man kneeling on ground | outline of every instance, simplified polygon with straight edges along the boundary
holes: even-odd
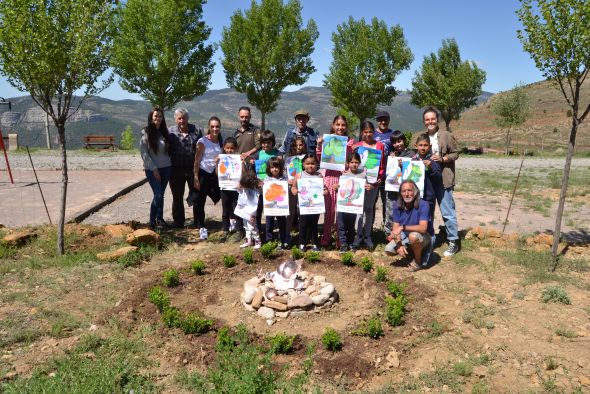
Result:
[[[429,204],[425,201],[421,200],[419,190],[416,184],[412,181],[406,180],[401,183],[400,187],[398,200],[394,203],[393,212],[393,226],[391,234],[388,237],[389,242],[384,251],[389,255],[399,255],[404,258],[408,257],[411,252],[414,258],[408,266],[409,271],[416,271],[428,265],[431,237],[428,231],[428,223],[430,219],[429,208]]]

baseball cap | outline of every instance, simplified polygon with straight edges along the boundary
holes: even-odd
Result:
[[[390,118],[390,116],[388,112],[386,111],[379,111],[376,116],[376,119],[383,118]]]

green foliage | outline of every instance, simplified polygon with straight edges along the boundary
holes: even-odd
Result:
[[[202,334],[208,332],[213,326],[213,320],[203,318],[193,313],[188,313],[185,318],[180,320],[180,326],[185,334]]]
[[[359,323],[358,327],[354,330],[352,332],[353,335],[364,336],[370,337],[374,339],[378,339],[380,337],[384,335],[382,327],[380,318],[378,316],[374,316]]]
[[[479,303],[475,303],[473,307],[466,309],[463,314],[463,322],[472,324],[476,328],[480,329],[482,328],[493,329],[496,325],[491,321],[485,318],[495,314],[494,309]]]
[[[570,305],[571,301],[569,296],[567,292],[562,287],[558,286],[548,286],[543,290],[541,300],[545,303],[550,303],[548,302],[567,304],[565,305]]]
[[[572,331],[562,327],[559,327],[554,330],[554,331],[556,335],[562,337],[572,339],[577,337],[577,335],[576,333]]]
[[[432,53],[424,58],[421,68],[416,71],[412,83],[412,96],[411,103],[419,107],[434,106],[439,110],[448,130],[451,121],[459,119],[461,112],[475,104],[478,96],[482,93],[482,87],[486,79],[486,73],[471,61],[461,61],[459,47],[454,39],[444,39],[442,43],[442,47],[438,50],[438,54]]]
[[[324,86],[332,92],[333,97],[332,102],[334,107],[343,109],[353,114],[359,119],[371,118],[375,115],[378,105],[389,105],[397,93],[392,85],[396,78],[402,70],[408,69],[412,61],[413,57],[404,37],[402,28],[398,25],[390,28],[382,21],[375,17],[368,23],[363,19],[355,21],[351,16],[348,21],[337,26],[337,31],[332,34],[332,40],[334,44],[332,51],[332,62],[330,66],[329,73],[325,75]]]
[[[278,241],[270,241],[261,246],[260,250],[261,254],[264,258],[272,258],[278,245]]]
[[[427,337],[430,338],[434,338],[439,336],[443,334],[445,330],[445,329],[444,325],[436,321],[434,321],[429,324]]]
[[[517,84],[513,89],[494,98],[491,107],[491,111],[496,117],[495,122],[500,127],[512,127],[522,125],[527,119],[530,113],[530,100],[523,84]]]
[[[266,338],[266,339],[270,346],[270,352],[273,354],[290,354],[293,350],[293,344],[296,336],[290,336],[284,333],[278,333],[273,336]]]
[[[317,28],[314,20],[309,20],[304,29],[301,14],[301,6],[299,0],[290,0],[284,4],[282,0],[263,0],[259,3],[251,1],[251,7],[245,11],[238,10],[232,15],[230,26],[223,29],[220,45],[224,56],[221,61],[225,71],[227,85],[246,95],[249,102],[262,112],[261,127],[265,129],[265,114],[275,110],[282,92],[286,86],[303,84],[315,70],[310,57],[314,49],[314,43],[318,36]]]
[[[385,282],[387,279],[387,275],[388,271],[386,267],[380,266],[376,268],[375,280],[378,282]]]
[[[298,247],[294,246],[293,246],[291,250],[292,252],[292,256],[293,260],[297,260],[301,259],[305,257],[305,253],[298,249]]]
[[[163,277],[163,284],[167,287],[174,287],[179,285],[180,283],[180,277],[179,272],[175,269],[169,269],[164,272]]]
[[[358,265],[362,268],[364,272],[368,272],[367,273],[371,271],[373,267],[373,262],[371,258],[367,256],[364,256],[358,263]]]
[[[351,252],[346,252],[341,255],[341,261],[343,265],[348,266],[353,266],[355,265],[354,258],[354,254]]]
[[[166,110],[171,108],[177,103],[184,100],[189,101],[205,92],[210,82],[214,64],[211,59],[214,51],[214,45],[204,43],[209,39],[211,29],[203,22],[203,0],[128,0],[121,10],[118,22],[118,33],[115,39],[112,63],[115,71],[120,77],[120,86],[130,92],[139,94],[149,102]],[[170,21],[181,21],[176,24]]]
[[[155,305],[159,312],[162,312],[170,306],[170,298],[168,294],[163,289],[158,286],[151,288],[148,293],[148,297],[149,301]]]
[[[182,321],[182,317],[180,313],[177,308],[173,307],[169,307],[163,310],[162,317],[161,317],[163,322],[166,326],[170,328],[174,328],[181,327]]]
[[[385,296],[386,306],[386,319],[389,324],[394,327],[402,325],[404,323],[403,319],[405,312],[405,307],[407,304],[407,298],[403,295],[394,298],[390,296]]]
[[[134,148],[135,144],[135,138],[133,132],[133,130],[131,126],[127,126],[123,131],[121,135],[120,144],[120,149],[125,150],[130,150]]]
[[[340,335],[337,331],[333,329],[328,327],[323,334],[321,338],[322,343],[326,349],[333,352],[341,350],[343,345]]]
[[[117,263],[125,267],[136,266],[149,259],[157,252],[157,247],[152,245],[141,245],[139,248],[117,259]]]
[[[252,264],[255,262],[254,257],[254,253],[252,248],[246,248],[243,253],[244,263],[248,264]]]
[[[223,265],[227,268],[231,268],[237,265],[237,260],[235,256],[231,255],[224,255],[222,259]]]
[[[390,280],[387,284],[387,288],[389,292],[394,298],[402,296],[404,296],[404,293],[407,286],[404,284],[398,284]]]
[[[197,260],[191,263],[191,269],[195,274],[196,275],[202,275],[205,273],[206,265],[202,260]]]
[[[316,263],[320,261],[321,259],[321,252],[317,251],[307,251],[304,256],[305,260],[310,263]]]

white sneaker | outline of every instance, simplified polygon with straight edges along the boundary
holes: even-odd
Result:
[[[244,243],[240,245],[240,248],[244,248],[252,246],[252,242],[250,241],[251,240],[245,239]]]
[[[260,249],[261,247],[261,243],[260,241],[256,241],[254,245],[254,249]]]
[[[229,231],[231,232],[235,231],[236,227],[236,219],[230,219]]]
[[[208,237],[208,232],[206,228],[201,228],[199,231],[201,241],[202,240],[206,240]]]
[[[455,254],[459,251],[459,246],[457,242],[455,241],[449,241],[448,247],[446,251],[442,254],[446,257],[449,257],[454,255]]]

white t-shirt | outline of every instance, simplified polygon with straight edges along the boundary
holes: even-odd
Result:
[[[438,130],[436,133],[431,136],[430,135],[430,139],[432,154],[434,155],[438,155],[440,154],[440,150],[438,136]]]
[[[197,141],[197,145],[200,144],[204,145],[204,150],[203,154],[201,158],[200,167],[202,169],[208,173],[214,173],[216,166],[216,162],[215,160],[222,151],[220,144],[218,142],[214,142],[205,136],[201,138]]]

